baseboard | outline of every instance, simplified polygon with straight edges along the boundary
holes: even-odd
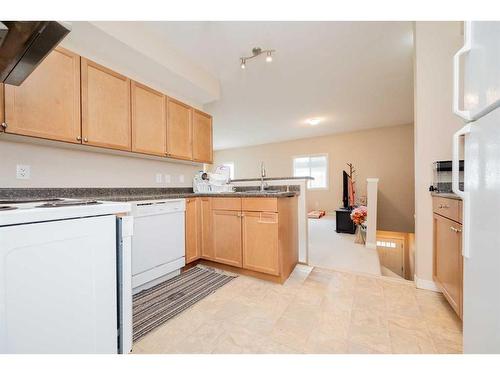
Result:
[[[414,275],[414,281],[417,288],[429,290],[437,292],[441,292],[437,285],[434,281],[429,280],[421,279]]]

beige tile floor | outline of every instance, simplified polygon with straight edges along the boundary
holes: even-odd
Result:
[[[394,281],[386,278],[298,266],[284,286],[244,276],[239,277],[146,336],[134,345],[133,353],[393,353],[462,353],[461,323],[442,296],[438,293],[420,290],[406,282]]]

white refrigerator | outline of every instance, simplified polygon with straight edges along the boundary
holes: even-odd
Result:
[[[464,269],[463,286],[464,290],[463,307],[463,341],[464,353],[500,353],[500,22],[465,22],[464,33],[464,45],[456,54],[454,60],[454,112],[464,120],[465,126],[453,136],[453,191],[463,198],[463,243]],[[462,154],[465,161],[463,189],[459,184],[458,162]]]

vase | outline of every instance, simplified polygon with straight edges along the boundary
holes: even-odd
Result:
[[[363,231],[361,225],[357,225],[356,227],[355,236],[354,242],[358,244],[365,244],[365,239],[363,233]]]

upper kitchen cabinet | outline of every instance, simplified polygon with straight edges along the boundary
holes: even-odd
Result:
[[[84,144],[122,150],[131,150],[131,126],[130,105],[131,101],[130,88],[130,79],[85,58],[81,58],[82,108],[82,135]]]
[[[80,56],[62,48],[56,48],[35,70],[20,86],[5,85],[5,114],[6,132],[10,133],[49,139],[75,143],[81,143],[80,114]]]
[[[170,157],[188,160],[192,160],[193,156],[192,147],[192,116],[191,107],[183,103],[171,98],[167,98],[167,114],[168,118],[167,123],[167,153]]]
[[[166,109],[165,96],[161,93],[153,90],[139,83],[131,81],[132,129],[132,151],[152,155],[165,156],[167,151],[166,144],[166,134],[167,130],[166,121]]]
[[[208,163],[213,163],[212,142],[212,116],[197,110],[193,110],[193,160]]]

